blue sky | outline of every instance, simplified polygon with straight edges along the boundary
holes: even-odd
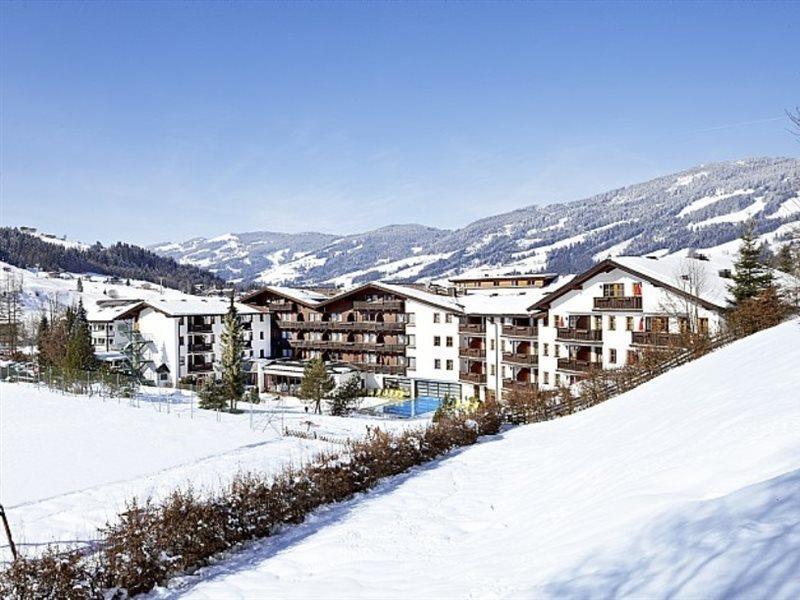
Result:
[[[145,243],[250,230],[356,232],[392,223],[418,222],[448,228],[522,206],[572,200],[705,162],[756,156],[798,156],[800,144],[789,132],[784,110],[800,103],[800,3],[398,4],[155,3],[3,3],[0,7],[0,163],[3,225],[29,224],[76,239]]]

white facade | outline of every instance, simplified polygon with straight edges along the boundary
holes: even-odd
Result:
[[[453,308],[449,309],[444,306],[436,306],[413,299],[405,298],[406,320],[406,377],[412,380],[419,390],[424,383],[437,382],[458,385],[459,376],[459,335],[458,331],[459,313]]]

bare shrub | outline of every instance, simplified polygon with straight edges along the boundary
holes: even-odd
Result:
[[[37,600],[41,598],[55,598],[69,600],[91,600],[104,598],[102,583],[100,579],[102,571],[91,557],[84,557],[77,550],[65,551],[52,547],[45,550],[39,558],[19,558],[0,573],[0,597],[17,600]]]

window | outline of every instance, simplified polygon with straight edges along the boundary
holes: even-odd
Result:
[[[698,322],[698,332],[701,334],[709,334],[709,318],[700,318]]]
[[[436,323],[440,323],[441,315],[439,312],[434,312],[433,315],[433,322]]]
[[[624,295],[624,285],[621,283],[607,283],[603,285],[603,297],[620,297]]]
[[[549,384],[549,372],[545,372],[547,371],[543,372],[543,383],[545,384]]]
[[[433,345],[439,347],[437,346],[441,346],[441,337],[439,336],[434,336],[433,341]]]
[[[446,369],[449,370],[453,370],[454,368],[454,361],[449,359],[446,362]]]
[[[554,344],[554,356],[557,358],[561,357],[560,356],[560,347],[558,344]]]
[[[558,373],[556,373],[555,376],[555,385],[560,386],[561,384],[561,375]]]
[[[415,325],[415,313],[408,313],[406,314],[407,324],[411,325]]]
[[[642,294],[642,283],[640,282],[634,282],[632,287],[633,289],[633,296],[640,297]]]
[[[447,313],[445,316],[445,322],[448,323],[452,323],[453,319],[453,315],[451,313]]]
[[[408,368],[411,370],[416,370],[416,357],[408,357]]]
[[[411,348],[415,348],[416,346],[416,335],[414,334],[409,334],[407,337],[408,343],[408,347]]]
[[[549,345],[548,343],[544,343],[543,346],[543,355],[545,356],[549,356]]]
[[[494,351],[495,349],[495,341],[494,339],[490,339],[490,351]]]
[[[453,337],[451,336],[447,336],[446,339],[446,347],[453,347]]]
[[[556,315],[551,315],[551,326],[555,328],[556,326],[557,328],[558,320],[558,319]]]
[[[183,336],[179,336],[179,345],[182,346],[184,345],[184,338]]]
[[[260,358],[265,358],[265,351],[266,350],[262,349],[260,351]]]
[[[633,331],[634,327],[634,321],[633,317],[628,316],[627,318],[626,316],[626,331]]]
[[[490,367],[490,376],[495,376],[496,374],[496,366],[493,364],[491,364]]]
[[[602,317],[598,315],[594,316],[594,329],[598,330],[603,328],[602,327]]]
[[[434,359],[434,369],[438,370],[441,369],[441,360],[439,359]]]
[[[260,338],[262,341],[264,338],[264,332],[262,331],[259,332]]]
[[[616,317],[611,315],[609,316],[608,317],[608,328],[611,332],[616,330]]]
[[[609,349],[609,363],[612,364],[616,364],[617,362],[617,350],[615,349]]]

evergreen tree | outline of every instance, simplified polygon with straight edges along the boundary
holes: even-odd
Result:
[[[800,255],[796,256],[791,245],[787,243],[781,247],[776,256],[775,267],[779,270],[785,273],[792,274],[798,270],[798,261],[800,261]]]
[[[333,379],[327,372],[324,363],[321,359],[312,359],[306,365],[304,369],[303,376],[299,392],[299,397],[309,403],[313,404],[315,412],[321,414],[321,401],[335,388],[335,383]]]
[[[345,383],[335,390],[331,398],[328,402],[331,414],[337,416],[345,416],[354,410],[358,401],[362,394],[362,386],[360,376],[353,374]]]
[[[95,367],[94,348],[92,342],[90,330],[82,300],[79,300],[77,308],[70,312],[71,317],[68,321],[68,336],[64,361],[64,367],[70,370],[89,370]]]
[[[761,251],[756,244],[752,221],[748,222],[742,234],[738,258],[734,264],[733,283],[727,287],[732,296],[731,304],[737,305],[746,300],[757,296],[772,284],[772,275],[761,260]]]
[[[238,318],[238,312],[234,304],[233,297],[231,295],[230,307],[223,319],[223,330],[221,338],[221,380],[224,397],[228,400],[231,412],[236,409],[236,404],[244,392],[243,353],[244,348],[242,336],[242,328]]]
[[[222,410],[226,407],[227,401],[224,394],[223,388],[221,383],[212,377],[208,377],[203,380],[200,390],[198,391],[199,403],[199,407],[203,409]]]
[[[37,327],[36,339],[37,351],[37,359],[40,367],[48,366],[51,364],[47,348],[49,338],[51,334],[49,321],[46,315],[42,315]]]

